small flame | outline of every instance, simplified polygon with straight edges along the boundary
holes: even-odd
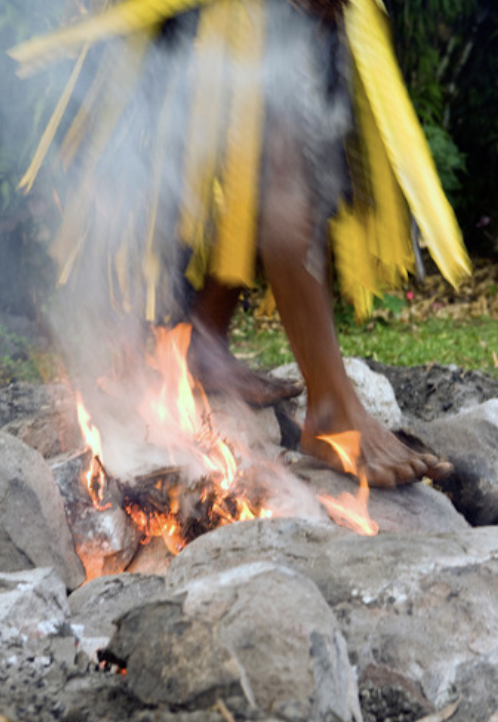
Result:
[[[111,503],[103,504],[106,479],[102,464],[102,446],[100,433],[91,421],[90,415],[84,406],[80,393],[77,391],[76,396],[77,414],[78,420],[86,446],[92,451],[92,460],[89,468],[85,475],[88,490],[94,507],[100,511],[102,511],[111,507]]]
[[[356,497],[345,491],[336,498],[326,494],[318,495],[318,499],[326,509],[329,517],[337,523],[350,529],[361,535],[367,535],[372,536],[377,534],[379,530],[378,524],[370,518],[367,507],[368,505],[369,489],[365,474],[362,470],[358,470],[358,460],[360,456],[360,434],[355,431],[348,431],[333,435],[323,435],[318,438],[331,445],[339,456],[345,472],[358,475],[359,479],[359,489]]]

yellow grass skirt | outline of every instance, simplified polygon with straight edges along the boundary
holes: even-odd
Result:
[[[207,272],[228,285],[251,285],[254,277],[261,178],[261,160],[268,97],[265,93],[266,56],[273,37],[268,31],[268,0],[125,0],[96,15],[50,35],[29,41],[11,51],[25,73],[61,55],[77,53],[74,70],[21,186],[29,191],[84,71],[91,46],[106,40],[100,64],[64,137],[59,155],[66,166],[83,157],[72,192],[68,194],[62,227],[53,250],[66,282],[89,243],[106,244],[107,274],[114,302],[128,310],[138,299],[149,321],[158,314],[157,298],[175,295],[168,266],[180,266],[193,285],[199,289]],[[378,0],[349,0],[344,17],[345,32],[354,70],[351,90],[356,132],[355,148],[364,177],[363,192],[357,192],[354,162],[351,167],[353,194],[349,204],[343,199],[328,226],[342,292],[354,304],[359,318],[370,313],[373,295],[400,283],[414,267],[409,215],[414,215],[424,240],[444,276],[454,285],[471,269],[454,215],[442,191],[428,147],[409,100],[393,54],[385,12]],[[162,37],[165,21],[200,6],[194,32],[184,48],[180,67],[164,65],[168,81],[153,87],[155,115],[152,132],[139,134],[133,144],[147,157],[145,176],[138,181],[128,169],[106,174],[105,166],[116,166],[112,153],[127,116],[127,107],[135,102],[152,46],[169,41]],[[175,131],[171,127],[179,104],[186,111],[179,119],[183,141],[181,159],[175,161]],[[110,213],[95,211],[97,191],[101,203],[107,192],[110,206],[119,210],[119,220]],[[188,264],[178,264],[178,253],[172,249],[174,244],[190,249]],[[180,185],[175,190],[164,173],[170,164]],[[330,198],[330,207],[336,209],[338,198]],[[181,31],[173,41],[182,46]]]

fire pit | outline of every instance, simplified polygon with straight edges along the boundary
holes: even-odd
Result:
[[[272,475],[267,465],[239,444],[237,452],[229,440],[224,439],[216,427],[208,400],[202,388],[193,379],[188,370],[187,357],[191,327],[182,323],[172,330],[158,329],[154,331],[155,350],[148,357],[148,368],[154,372],[135,411],[141,420],[132,427],[140,431],[131,442],[135,447],[133,456],[142,460],[143,467],[151,466],[150,459],[160,458],[185,459],[184,464],[169,465],[131,473],[127,470],[125,481],[106,468],[107,451],[98,428],[93,423],[78,393],[78,417],[83,436],[91,452],[91,460],[85,475],[89,495],[95,508],[102,513],[113,506],[112,496],[105,492],[110,484],[119,494],[120,505],[138,528],[142,543],[148,543],[152,537],[162,537],[169,551],[175,555],[188,543],[202,534],[229,523],[257,518],[269,518],[280,513],[278,507],[272,506]],[[361,477],[358,496],[344,492],[338,500],[323,492],[317,499],[332,519],[363,534],[376,534],[379,527],[367,516],[368,484]],[[355,474],[357,470],[355,461],[359,456],[359,439],[357,434],[351,432],[335,437],[323,437],[337,450],[347,473]],[[120,432],[111,428],[105,414],[106,397],[101,395],[99,412],[107,426],[108,447],[120,447],[113,435]],[[113,381],[114,404],[119,403],[119,382]],[[100,386],[110,386],[104,379]]]
[[[357,497],[358,483],[350,474],[338,475],[283,447],[257,454],[230,437],[230,422],[218,431],[219,411],[198,407],[187,453],[170,433],[162,437],[150,421],[133,422],[133,429],[142,428],[141,444],[109,445],[111,423],[98,424],[101,445],[51,462],[71,529],[66,535],[60,494],[42,457],[11,436],[0,433],[2,478],[8,491],[2,498],[2,552],[11,565],[1,576],[0,712],[9,720],[64,720],[165,719],[171,722],[262,720],[323,720],[326,713],[349,722],[414,722],[431,713],[436,720],[491,720],[496,708],[498,629],[494,599],[498,552],[495,527],[472,530],[443,494],[422,483],[391,491],[372,490],[368,500],[369,513],[379,526],[379,535],[366,539],[327,518],[326,504],[346,493]],[[483,444],[495,400],[459,414],[468,432],[469,413]],[[61,540],[72,535],[87,568],[87,583],[76,589],[84,577]],[[423,422],[418,432],[430,435],[430,423],[437,423],[455,438],[459,417]],[[95,440],[97,427],[80,406],[80,417]],[[208,402],[200,391],[191,389],[194,401]],[[266,423],[268,410],[256,417],[256,425]],[[168,438],[166,452],[157,439]],[[253,520],[231,523],[247,514]],[[160,389],[154,370],[152,388]]]

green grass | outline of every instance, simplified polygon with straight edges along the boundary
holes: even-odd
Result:
[[[498,378],[498,321],[488,317],[460,320],[430,318],[424,321],[407,324],[393,318],[387,321],[375,319],[360,327],[354,325],[351,315],[339,307],[337,317],[338,337],[343,355],[374,359],[382,363],[393,365],[412,366],[437,362],[446,365],[454,364],[465,369],[479,369]],[[252,308],[248,313],[239,309],[234,320],[231,345],[234,353],[253,368],[269,369],[294,360],[288,341],[278,318],[272,319],[256,319]],[[60,366],[54,354],[30,348],[26,341],[7,333],[5,328],[0,329],[0,355],[0,385],[5,385],[15,380],[36,382],[55,378]],[[2,353],[2,347],[7,340],[15,344],[15,353]]]
[[[484,317],[479,319],[470,319],[466,321],[455,321],[451,319],[429,319],[421,323],[407,325],[395,321],[388,324],[377,322],[369,324],[364,329],[347,329],[339,332],[339,340],[343,354],[349,356],[371,357],[385,364],[411,366],[436,362],[447,365],[453,364],[468,369],[480,369],[494,376],[498,376],[498,369],[495,364],[495,357],[498,361],[498,326],[496,320]]]
[[[354,326],[348,319],[339,319],[338,336],[343,355],[374,359],[384,364],[410,366],[436,362],[447,365],[453,364],[466,369],[479,369],[493,376],[498,376],[498,321],[483,316],[478,319],[458,320],[433,318],[419,323],[406,324],[396,320],[389,321],[373,320],[361,327]],[[245,360],[251,367],[270,368],[294,360],[280,322],[255,319],[253,315],[238,312],[232,337],[232,349],[237,356]]]

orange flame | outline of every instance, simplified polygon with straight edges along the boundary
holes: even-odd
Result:
[[[200,477],[204,474],[210,482],[209,495],[206,487],[200,493],[200,501],[211,504],[210,513],[222,525],[237,521],[272,516],[272,510],[263,508],[252,509],[242,489],[240,496],[234,492],[234,483],[241,478],[238,463],[230,447],[213,427],[209,403],[201,386],[194,381],[188,369],[186,360],[191,336],[191,325],[179,324],[173,329],[158,328],[154,330],[155,344],[154,352],[147,357],[148,364],[156,373],[138,410],[147,425],[147,438],[151,443],[168,447],[170,459],[173,463],[177,448],[188,448],[191,456],[200,462]],[[126,504],[126,511],[141,532],[145,543],[153,536],[162,536],[169,551],[177,555],[186,544],[181,528],[180,487],[168,489],[168,508],[165,512],[155,509],[143,510],[134,500]],[[102,506],[105,477],[102,467],[102,445],[99,430],[93,425],[78,393],[77,403],[78,417],[85,441],[93,454],[92,464],[87,474],[87,484],[94,505],[101,510],[108,506]]]
[[[88,490],[94,507],[101,511],[105,510],[111,507],[111,503],[103,504],[103,500],[105,488],[105,475],[103,471],[102,464],[103,459],[101,437],[97,428],[92,424],[90,416],[83,404],[81,396],[79,392],[76,393],[77,411],[77,416],[86,446],[92,451],[92,460],[90,466],[85,475]]]
[[[199,458],[206,472],[210,475],[220,475],[220,487],[227,492],[236,477],[237,463],[229,447],[212,428],[210,422],[211,409],[201,386],[195,383],[187,367],[186,359],[192,330],[190,325],[182,323],[170,330],[161,327],[154,330],[156,344],[154,354],[148,357],[148,364],[160,373],[162,385],[158,393],[152,388],[139,410],[147,423],[152,422],[156,429],[156,435],[162,444],[172,435],[170,430],[181,431],[181,443],[192,446],[192,450]]]
[[[360,434],[354,430],[332,435],[323,435],[318,438],[331,445],[339,456],[345,472],[358,475],[360,484],[356,497],[345,491],[336,498],[326,494],[318,495],[318,499],[326,509],[329,517],[337,523],[350,529],[361,535],[376,535],[379,530],[378,524],[370,518],[367,507],[369,494],[369,489],[365,474],[360,468],[358,472],[358,460],[360,456]]]
[[[189,372],[186,359],[191,337],[191,325],[180,324],[171,330],[160,328],[154,330],[155,348],[146,360],[155,373],[139,411],[147,426],[147,438],[149,442],[168,448],[171,462],[178,449],[188,448],[189,456],[197,460],[196,474],[209,480],[199,494],[202,523],[211,528],[237,521],[273,517],[273,511],[251,501],[244,490],[243,473],[230,447],[213,427],[210,407],[205,393]],[[125,509],[143,535],[144,544],[153,536],[161,536],[170,553],[178,554],[187,543],[182,526],[182,486],[174,485],[167,489],[168,500],[163,511],[151,505],[146,511],[131,497]],[[360,534],[373,535],[378,532],[378,526],[368,515],[367,506],[369,490],[365,475],[360,473],[360,486],[356,498],[347,492],[336,498],[324,494],[317,497],[332,519]],[[106,476],[102,463],[102,440],[78,394],[77,403],[78,417],[85,441],[93,454],[92,462],[87,474],[87,484],[94,506],[99,509],[107,509],[111,504],[103,505]],[[318,437],[331,445],[337,453],[346,472],[357,475],[360,452],[360,436],[356,431]]]

